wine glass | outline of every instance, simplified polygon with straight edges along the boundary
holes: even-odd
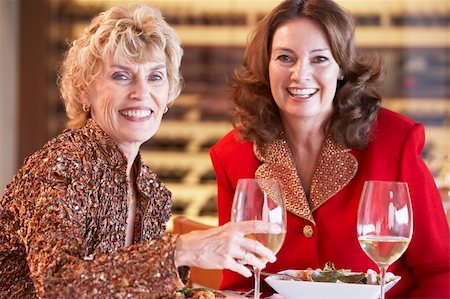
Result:
[[[265,246],[270,249],[276,254],[281,248],[285,238],[286,232],[286,209],[281,189],[281,185],[277,179],[240,179],[235,190],[231,216],[231,221],[236,222],[252,220],[259,220],[279,224],[282,228],[282,232],[278,234],[256,233],[246,235],[246,237],[251,238],[260,242]],[[254,278],[255,280],[254,299],[260,299],[260,269],[254,267]]]
[[[364,251],[379,268],[380,274],[380,286],[381,284],[380,298],[384,299],[385,275],[388,267],[400,257],[406,250],[412,237],[413,219],[411,203],[408,186],[406,182],[384,181],[366,181],[364,185],[358,209],[357,230],[359,243]]]

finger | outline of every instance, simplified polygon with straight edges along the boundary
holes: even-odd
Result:
[[[266,259],[262,259],[249,252],[248,251],[245,255],[244,259],[242,260],[242,264],[250,265],[251,266],[255,268],[262,269],[266,267]]]
[[[249,221],[237,222],[236,225],[241,232],[245,234],[252,233],[268,233],[277,234],[282,232],[283,228],[280,224],[265,222],[267,221],[254,220]]]
[[[268,261],[272,263],[276,261],[276,257],[272,250],[268,248],[263,245],[258,241],[252,239],[246,238],[245,237],[242,241],[241,246],[242,249],[262,259],[266,259]]]
[[[242,261],[243,265],[244,264],[246,260],[246,256],[248,253],[248,251],[244,250],[239,251],[241,252],[236,259],[236,261],[237,259],[239,263],[240,262]]]
[[[227,264],[226,268],[232,271],[236,272],[245,277],[251,277],[252,275],[251,271],[245,266],[237,261],[233,259],[231,259]]]

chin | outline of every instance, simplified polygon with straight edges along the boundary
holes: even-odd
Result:
[[[144,136],[146,137],[141,136],[138,138],[136,138],[136,142],[140,143],[141,145],[146,142],[150,140],[153,137],[151,136]]]

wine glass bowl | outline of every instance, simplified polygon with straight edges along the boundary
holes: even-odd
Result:
[[[244,236],[258,241],[265,246],[270,249],[276,254],[281,248],[285,238],[286,232],[286,210],[280,184],[278,180],[274,179],[239,179],[234,196],[231,214],[231,222],[237,222],[255,220],[263,221],[278,224],[282,229],[281,233],[276,234],[264,233],[254,233],[248,234]],[[260,281],[260,273],[261,269],[254,268],[255,285],[254,296],[255,299],[259,299]]]
[[[362,249],[379,268],[380,272],[380,281],[381,289],[380,298],[384,299],[384,277],[388,267],[398,259],[406,251],[412,236],[413,220],[411,203],[408,186],[406,182],[380,181],[367,181],[364,185],[358,209],[357,230],[358,240]]]

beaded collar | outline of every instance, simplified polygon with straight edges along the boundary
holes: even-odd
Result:
[[[291,151],[285,139],[279,139],[271,143],[261,145],[261,146],[254,145],[254,152],[256,156],[262,163],[256,171],[255,178],[276,178],[280,180],[283,190],[283,194],[285,198],[287,210],[300,217],[316,224],[312,213],[315,210],[347,185],[351,179],[355,176],[358,168],[358,163],[355,157],[349,152],[350,150],[341,145],[337,144],[331,137],[326,138],[322,147],[316,168],[313,175],[311,188],[310,201],[306,196],[295,166]]]

